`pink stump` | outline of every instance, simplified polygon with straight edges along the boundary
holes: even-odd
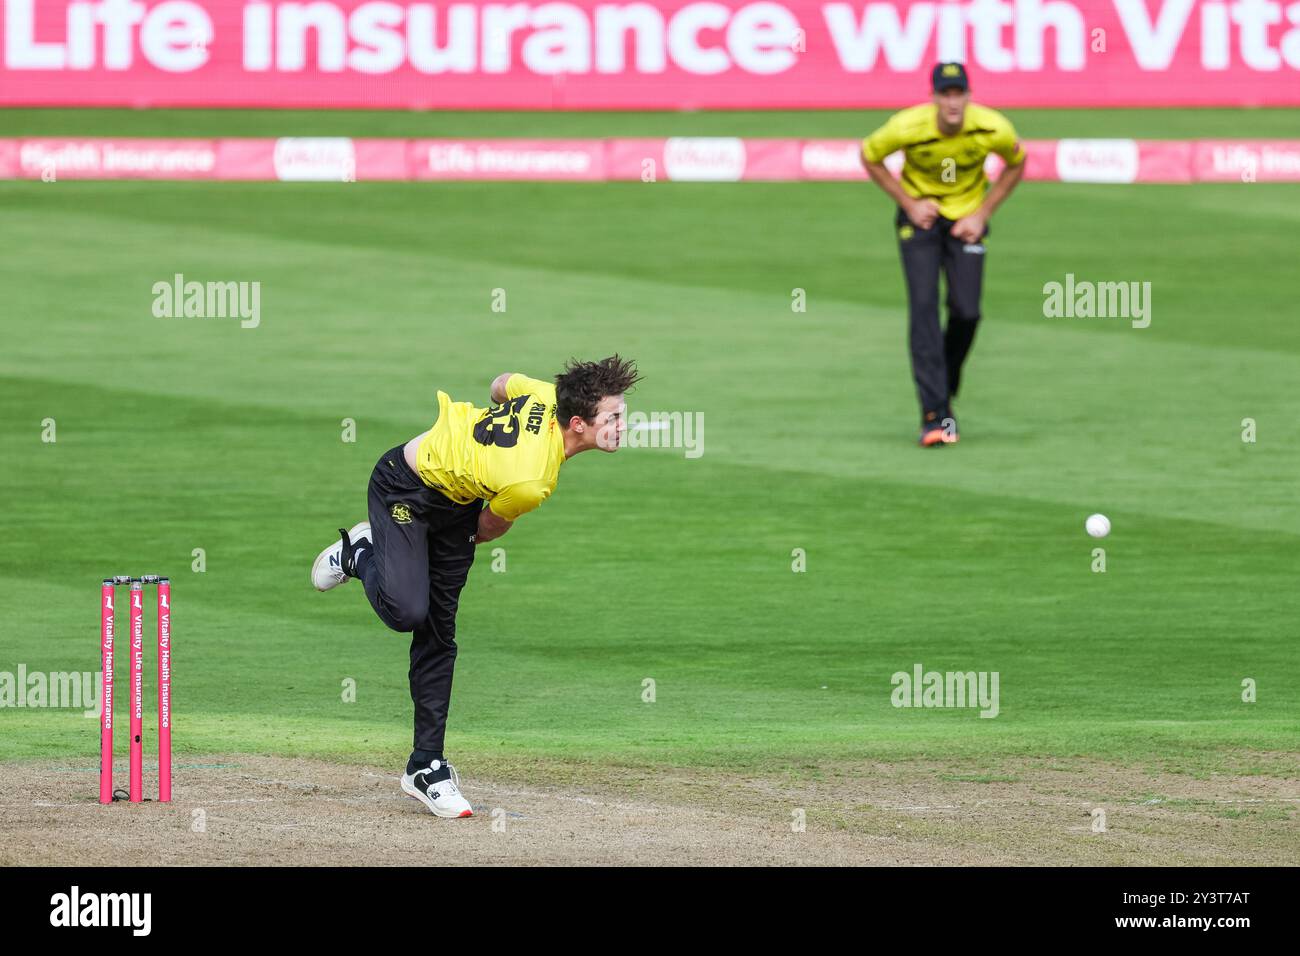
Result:
[[[164,578],[158,583],[157,612],[158,691],[158,734],[159,802],[171,801],[171,669],[172,663],[170,582]]]
[[[99,803],[111,804],[113,796],[113,727],[114,649],[114,585],[111,579],[105,579],[102,584],[101,595],[101,741],[101,755]]]
[[[131,586],[130,624],[131,628],[130,663],[130,755],[129,802],[141,802],[143,797],[142,743],[143,689],[143,657],[142,582],[133,579]]]

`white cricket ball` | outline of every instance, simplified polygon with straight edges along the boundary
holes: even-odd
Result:
[[[1093,514],[1086,519],[1085,528],[1088,534],[1095,538],[1105,538],[1110,532],[1111,528],[1111,524],[1109,520],[1105,515],[1099,514]]]

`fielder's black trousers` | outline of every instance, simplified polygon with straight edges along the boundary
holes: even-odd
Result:
[[[482,501],[459,505],[425,484],[405,462],[403,444],[382,455],[372,473],[368,488],[368,515],[372,531],[373,554],[357,567],[367,596],[379,617],[393,630],[412,633],[409,678],[414,710],[414,749],[442,754],[456,656],[455,623],[459,598],[475,556],[474,537]]]
[[[954,221],[939,216],[929,229],[922,229],[911,223],[900,207],[895,220],[909,303],[911,362],[923,419],[931,412],[941,418],[947,414],[949,401],[958,391],[962,368],[971,347],[980,318],[980,304],[984,263],[984,241],[969,245],[949,234]],[[939,310],[939,281],[941,271],[946,279],[948,324],[941,329]]]

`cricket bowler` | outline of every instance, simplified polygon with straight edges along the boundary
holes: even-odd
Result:
[[[932,101],[898,112],[863,141],[862,160],[869,176],[898,206],[895,223],[909,302],[911,363],[921,407],[920,446],[935,447],[958,442],[959,435],[951,405],[981,317],[980,301],[989,219],[1022,179],[1026,155],[1010,122],[999,112],[970,102],[970,81],[962,63],[939,63],[931,71]],[[983,166],[990,152],[1000,155],[1007,164],[991,189]],[[939,327],[939,277],[942,270],[947,283],[947,328]],[[901,178],[896,181],[884,165],[885,157],[901,149],[904,156]]]
[[[634,362],[614,355],[596,362],[570,361],[552,384],[515,373],[502,373],[490,384],[491,408],[480,408],[438,391],[439,417],[429,430],[381,455],[368,485],[368,521],[359,523],[315,558],[311,582],[323,592],[358,577],[376,614],[392,630],[411,633],[409,681],[414,708],[414,747],[401,780],[402,791],[424,803],[437,817],[471,817],[473,808],[460,791],[458,777],[443,752],[457,645],[454,628],[459,598],[475,556],[475,547],[505,535],[520,516],[539,507],[556,489],[562,464],[587,449],[616,452],[626,429],[624,395],[641,379]]]

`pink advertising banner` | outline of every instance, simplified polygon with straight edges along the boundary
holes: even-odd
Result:
[[[165,140],[161,139],[33,138],[13,142],[14,171],[16,178],[109,179],[215,179],[217,159],[216,141],[193,139]]]
[[[189,140],[73,138],[0,139],[0,179],[39,179],[50,182],[74,179],[122,179],[321,182],[422,181],[648,182],[865,181],[858,140],[746,139],[727,137],[686,137],[647,139],[534,140],[287,138]],[[1108,184],[1218,182],[1300,182],[1300,140],[1135,141],[1135,140],[1025,140],[1027,180]],[[991,154],[985,168],[993,179],[1003,170],[1002,160]],[[901,152],[886,158],[886,165],[897,177],[902,164]]]
[[[851,2],[700,0],[555,0],[507,3],[370,0],[1,0],[0,105],[453,109],[897,108],[926,97],[928,67],[938,59],[967,62],[977,100],[999,107],[1063,106],[1300,105],[1300,0],[858,0]]]
[[[602,181],[607,180],[604,143],[599,140],[417,140],[410,143],[407,152],[410,178],[420,180],[456,180],[477,181],[510,180],[551,181]]]
[[[1201,141],[1194,144],[1192,155],[1193,177],[1198,181],[1223,181],[1300,182],[1300,141]]]

